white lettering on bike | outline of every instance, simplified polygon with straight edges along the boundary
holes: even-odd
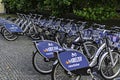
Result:
[[[53,55],[53,53],[51,51],[50,53],[46,53],[46,55]]]
[[[69,65],[68,68],[71,68],[76,67],[80,65],[81,64],[77,63],[75,64]]]
[[[71,53],[72,58],[73,57],[76,57],[77,55],[77,53]]]
[[[82,57],[81,56],[79,57],[75,57],[68,60],[70,63],[82,62],[80,61],[82,61]]]
[[[59,47],[57,46],[53,46],[55,47],[49,47],[45,49],[44,48],[44,52],[49,52],[59,50]]]
[[[48,43],[48,46],[53,46],[53,43]]]
[[[17,27],[10,27],[11,30],[17,30],[19,28]]]
[[[67,60],[66,63],[66,64],[70,64],[80,62],[82,61],[82,57],[80,55],[79,57],[75,57]]]

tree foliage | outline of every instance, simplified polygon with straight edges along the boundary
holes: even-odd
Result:
[[[96,21],[96,20],[101,21],[102,20],[106,20],[111,18],[117,16],[117,14],[115,10],[115,9],[110,8],[108,7],[109,8],[100,7],[97,7],[93,8],[84,8],[81,10],[74,10],[74,13],[79,16],[82,16],[83,18]]]
[[[50,12],[52,15],[61,16],[62,14],[71,13],[78,15],[76,16],[85,17],[83,18],[90,20],[88,19],[93,20],[105,20],[113,17],[116,16],[116,12],[115,11],[116,9],[120,9],[120,1],[118,0],[3,0],[4,3],[7,10],[8,11],[16,13],[17,12],[37,12],[46,11],[46,10]]]

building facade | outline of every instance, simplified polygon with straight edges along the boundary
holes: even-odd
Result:
[[[4,7],[4,3],[3,5],[2,0],[0,0],[0,13],[5,13],[6,12]]]

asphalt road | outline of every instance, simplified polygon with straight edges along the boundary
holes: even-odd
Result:
[[[32,53],[35,49],[35,48],[32,42],[28,37],[24,36],[19,37],[16,41],[8,41],[4,39],[1,35],[0,33],[0,80],[51,80],[51,79],[50,75],[43,75],[35,71],[35,70],[32,65]]]

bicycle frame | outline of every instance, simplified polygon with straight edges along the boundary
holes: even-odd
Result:
[[[102,44],[95,54],[95,55],[90,64],[88,65],[91,67],[95,66],[95,64],[100,54],[105,47],[106,45],[106,43],[105,43],[103,44]],[[97,61],[97,63],[98,63],[98,62]]]
[[[95,54],[95,55],[93,59],[89,65],[91,67],[93,67],[97,64],[98,64],[99,67],[98,70],[100,69],[100,66],[103,59],[106,55],[110,55],[111,62],[113,66],[115,65],[111,51],[112,53],[113,49],[112,51],[111,49],[106,42],[104,43],[103,43]],[[104,55],[103,53],[99,62],[98,61],[99,57],[101,54],[101,52],[105,49],[107,49],[107,50]],[[96,62],[97,60],[97,63]]]
[[[79,33],[79,37],[74,40],[75,44],[76,43],[80,41],[83,41],[79,43],[81,43],[81,45],[79,45],[80,47],[80,51],[81,49],[84,54],[88,54],[85,56],[88,56],[89,58],[90,54],[84,42],[86,42],[83,40],[87,40],[89,39],[84,39],[83,35],[82,35],[83,25],[85,25],[85,23],[81,23],[83,24],[81,26],[82,30],[78,31]],[[73,43],[71,47],[73,50],[75,46]],[[82,49],[81,48],[82,46],[84,48]],[[89,40],[91,41],[90,38]],[[85,52],[83,52],[83,51],[84,51]]]

